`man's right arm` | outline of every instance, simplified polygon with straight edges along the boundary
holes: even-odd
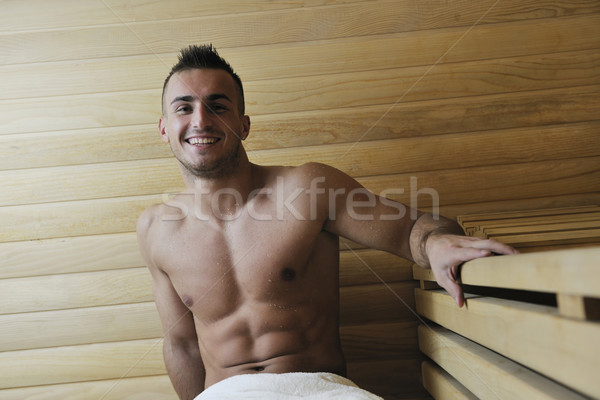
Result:
[[[150,228],[153,217],[146,211],[138,222],[138,241],[142,255],[152,275],[154,298],[164,332],[163,355],[167,371],[173,385],[180,399],[192,399],[204,390],[205,371],[199,349],[196,331],[191,311],[184,305],[173,287],[168,275],[157,266],[151,256],[151,249]]]

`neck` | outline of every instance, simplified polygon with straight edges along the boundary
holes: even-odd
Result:
[[[236,169],[226,176],[218,178],[210,178],[195,176],[187,171],[183,171],[183,177],[186,189],[183,193],[193,194],[195,199],[194,206],[196,213],[207,217],[226,220],[236,214],[247,201],[250,194],[254,187],[256,165],[250,163],[245,152],[242,152]]]

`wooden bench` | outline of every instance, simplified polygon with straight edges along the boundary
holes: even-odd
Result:
[[[422,284],[415,292],[417,312],[428,319],[419,328],[419,347],[429,358],[422,366],[424,387],[437,399],[518,399],[567,399],[600,398],[600,345],[600,245],[590,245],[597,232],[598,221],[591,226],[572,224],[568,215],[572,210],[574,220],[581,219],[582,214],[597,215],[597,208],[567,210],[471,217],[462,218],[466,230],[478,226],[470,232],[484,232],[491,237],[500,232],[513,239],[517,248],[531,249],[544,242],[550,249],[511,256],[493,257],[470,261],[462,266],[460,278],[466,292],[466,306],[460,310],[446,292],[435,288],[431,272],[414,266],[413,275]],[[559,226],[548,222],[557,218],[565,220],[561,225],[565,231],[587,231],[588,235],[564,236],[565,249],[561,249]],[[580,241],[586,246],[573,249],[575,241]]]

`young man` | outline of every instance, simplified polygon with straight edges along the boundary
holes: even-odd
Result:
[[[511,254],[515,250],[498,242],[465,237],[455,222],[413,210],[370,193],[349,176],[327,165],[310,163],[295,167],[266,167],[250,163],[242,144],[250,132],[250,120],[244,111],[244,96],[241,80],[211,46],[191,46],[184,50],[165,82],[163,90],[163,114],[159,123],[160,136],[169,144],[180,166],[186,189],[168,203],[153,206],[143,213],[138,223],[140,249],[152,275],[156,303],[164,330],[164,359],[173,384],[181,399],[190,399],[217,383],[231,377],[274,373],[282,376],[297,372],[330,373],[326,379],[343,379],[345,364],[339,337],[338,237],[342,236],[368,247],[387,251],[432,269],[439,284],[448,290],[460,307],[463,303],[462,292],[456,281],[458,266],[465,261],[494,253]]]

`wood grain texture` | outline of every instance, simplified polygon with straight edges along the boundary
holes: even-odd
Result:
[[[541,292],[560,293],[583,296],[598,297],[600,293],[600,270],[596,267],[600,256],[600,247],[596,246],[587,248],[559,250],[497,257],[490,257],[468,261],[461,268],[461,283],[468,285],[515,289]],[[413,275],[415,279],[426,280],[435,280],[428,270],[413,267]]]
[[[468,135],[456,134],[436,136],[434,141],[427,137],[395,139],[281,149],[251,151],[248,156],[252,162],[263,165],[299,165],[308,161],[321,162],[335,167],[354,177],[407,173],[413,171],[443,170],[553,160],[570,159],[576,151],[579,157],[600,156],[600,141],[598,137],[600,121],[585,123],[495,131],[473,132]],[[183,187],[178,166],[173,158],[121,162],[10,171],[0,171],[0,178],[7,190],[0,194],[0,206],[4,206],[117,197],[135,196],[164,193]],[[457,159],[455,155],[457,151],[469,153],[473,157]],[[432,160],[432,153],[437,156]]]
[[[234,0],[225,0],[218,2],[184,0],[170,1],[168,9],[155,2],[146,0],[128,1],[107,0],[100,4],[92,0],[77,1],[67,0],[57,0],[51,8],[42,0],[29,0],[25,1],[5,1],[5,11],[0,20],[0,25],[7,32],[71,27],[152,21],[167,19],[187,18],[191,15],[213,16],[235,13],[255,13],[298,8],[359,2],[365,0],[304,0],[280,2],[274,2],[266,0],[256,0],[240,3]],[[571,2],[551,0],[553,1],[524,2],[517,4],[502,4],[493,20],[543,18],[597,12],[599,7],[595,1],[581,1],[575,4]],[[469,3],[457,2],[450,4],[439,1],[424,3],[419,10],[428,16],[437,11],[437,20],[451,10],[456,12]],[[397,4],[406,12],[416,12],[409,2],[404,1]],[[27,12],[33,9],[43,11],[45,15],[51,14],[53,18],[44,18],[37,14]],[[475,8],[472,13],[483,12],[484,8]],[[55,10],[61,10],[60,14]],[[488,7],[492,4],[486,3]]]
[[[479,398],[474,395],[459,382],[444,370],[435,364],[429,361],[425,361],[421,364],[423,384],[426,390],[437,400],[476,400]]]
[[[342,0],[233,1],[75,0],[5,0],[0,7],[0,172],[0,312],[0,388],[0,399],[175,398],[162,364],[160,328],[152,298],[150,277],[139,255],[134,230],[138,215],[151,204],[160,203],[183,186],[170,150],[157,136],[161,84],[182,45],[213,42],[243,78],[252,124],[252,134],[245,143],[254,162],[270,164],[298,164],[308,160],[330,163],[355,177],[371,190],[425,210],[441,211],[451,217],[463,214],[600,204],[599,135],[600,95],[600,4],[595,0],[454,1]],[[342,239],[341,270],[342,338],[352,380],[388,399],[429,399],[421,384],[414,297],[410,263],[385,253],[368,250]],[[470,299],[471,310],[483,300]]]
[[[19,313],[0,315],[0,351],[7,351],[35,349],[64,346],[158,338],[162,337],[162,331],[155,303],[151,302],[118,305],[114,306],[83,307],[54,311]]]
[[[241,3],[234,0],[223,0],[218,2],[187,0],[180,0],[170,1],[168,7],[154,1],[144,0],[106,0],[99,2],[92,0],[75,1],[71,0],[54,0],[51,6],[44,0],[27,0],[25,1],[5,1],[4,8],[5,12],[0,19],[1,26],[7,31],[16,31],[79,27],[169,19],[188,18],[194,15],[210,16],[237,13],[251,13],[319,6],[330,4],[340,4],[356,2],[365,0],[306,0],[279,2],[274,2],[267,0],[254,0]],[[28,12],[33,9],[39,10],[40,14]],[[51,15],[53,18],[45,18],[40,15]]]
[[[490,398],[507,400],[516,398],[539,399],[564,399],[583,400],[584,397],[492,351],[446,329],[439,327],[426,327],[422,325],[418,328],[419,338],[419,348],[430,358],[456,379],[477,398],[485,399]]]
[[[559,19],[551,18],[538,20],[535,24],[525,21],[474,26],[466,36],[464,27],[435,29],[392,34],[360,36],[296,43],[220,49],[220,53],[234,66],[244,82],[261,81],[267,77],[271,79],[365,71],[426,65],[437,63],[460,62],[599,48],[597,38],[600,34],[600,16],[596,14],[585,14],[577,17]],[[92,93],[118,92],[145,89],[159,89],[176,57],[175,53],[157,54],[103,58],[85,60],[48,62],[13,65],[0,65],[0,74],[15,77],[0,83],[0,99],[48,97]],[[515,41],[524,36],[530,39],[515,46]],[[364,49],[368,49],[369,57],[364,57]]]
[[[415,290],[417,310],[420,314],[453,331],[582,393],[594,397],[600,396],[600,386],[594,377],[600,362],[600,349],[593,345],[600,334],[600,325],[578,321],[560,317],[554,308],[508,300],[475,296],[467,296],[467,307],[459,309],[449,295],[435,291]],[[498,340],[496,335],[501,335],[502,340]]]
[[[137,400],[141,399],[156,400],[179,400],[167,375],[156,375],[154,376],[119,379],[110,379],[98,381],[37,386],[14,389],[0,389],[0,398],[4,400],[51,400],[55,399],[68,400],[92,399],[115,400]]]
[[[172,52],[189,43],[210,41],[219,47],[252,46],[277,43],[300,42],[326,39],[423,30],[447,27],[468,27],[479,24],[536,19],[542,17],[554,17],[567,14],[590,14],[598,11],[598,5],[592,1],[579,2],[575,7],[571,2],[546,1],[542,3],[531,0],[520,2],[496,2],[489,0],[474,3],[464,0],[451,2],[430,1],[417,5],[408,1],[379,0],[376,8],[369,1],[314,8],[306,7],[260,12],[251,15],[237,14],[203,16],[203,12],[194,15],[192,6],[189,14],[171,19],[153,18],[157,21],[129,22],[125,13],[124,20],[120,21],[122,11],[116,8],[110,13],[103,9],[99,9],[111,22],[92,27],[79,23],[74,26],[62,26],[57,29],[47,29],[17,32],[0,39],[0,46],[6,50],[0,58],[0,64],[66,60]],[[62,52],[51,52],[54,43],[62,43],[64,47]],[[11,7],[14,11],[8,14],[8,18],[19,9]],[[168,38],[164,38],[164,32],[169,32]],[[42,27],[49,23],[43,22]]]
[[[0,303],[1,314],[23,313],[38,311],[59,310],[107,305],[138,303],[153,301],[151,278],[149,271],[144,267],[136,268],[67,274],[57,274],[45,276],[23,278],[5,279],[0,280],[0,291],[4,294]]]
[[[600,84],[599,50],[582,51],[498,59],[458,63],[438,64],[434,69],[430,66],[384,69],[376,73],[368,71],[246,82],[245,87],[248,115],[255,115],[340,108],[459,97],[516,92],[520,90],[536,90]],[[0,106],[7,111],[0,114],[0,134],[34,132],[59,130],[93,128],[124,125],[148,124],[158,120],[160,112],[160,89],[146,89],[124,92],[102,93],[32,99],[0,100]],[[28,111],[33,106],[37,112],[32,115]]]
[[[124,342],[100,343],[85,345],[14,351],[0,353],[0,388],[12,388],[42,385],[110,379],[116,379],[157,375],[164,375],[166,371],[163,360],[162,351],[162,339],[150,339]]]

